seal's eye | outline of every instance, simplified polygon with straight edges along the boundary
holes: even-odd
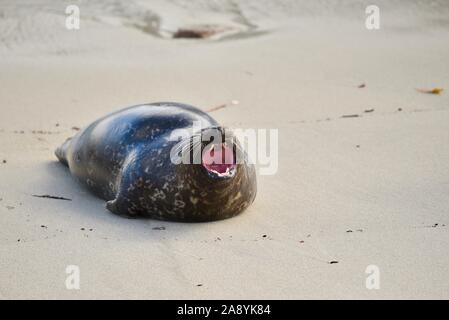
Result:
[[[212,146],[208,146],[204,151],[202,157],[202,163],[205,168],[210,172],[217,174],[220,176],[231,176],[236,166],[235,163],[234,151],[232,147],[230,147],[224,143],[219,144],[213,144]]]

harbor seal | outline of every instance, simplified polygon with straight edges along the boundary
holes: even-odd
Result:
[[[147,217],[164,220],[194,222],[218,220],[235,216],[244,210],[253,202],[257,191],[255,168],[248,160],[237,139],[227,130],[222,127],[208,114],[190,105],[170,102],[161,102],[132,106],[110,114],[94,122],[61,145],[55,152],[58,159],[69,168],[71,173],[96,195],[106,200],[106,207],[114,213],[131,217]],[[176,132],[184,132],[179,139],[172,139]]]

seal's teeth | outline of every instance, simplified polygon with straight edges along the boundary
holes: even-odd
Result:
[[[210,172],[216,173],[221,176],[229,176],[232,171],[235,167],[235,160],[233,148],[227,146],[227,145],[223,143],[220,145],[213,145],[209,150],[205,150],[202,157],[202,162],[204,167]]]

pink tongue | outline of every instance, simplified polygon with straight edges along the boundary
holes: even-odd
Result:
[[[232,149],[222,144],[221,148],[216,146],[212,147],[209,151],[205,150],[202,157],[203,165],[208,171],[212,171],[221,174],[225,173],[235,166],[234,161],[234,157]]]

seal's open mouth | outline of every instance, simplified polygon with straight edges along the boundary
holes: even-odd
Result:
[[[202,163],[205,169],[220,176],[232,176],[236,167],[234,153],[233,148],[229,147],[224,143],[222,143],[217,145],[215,144],[208,148],[204,150],[202,157]]]

